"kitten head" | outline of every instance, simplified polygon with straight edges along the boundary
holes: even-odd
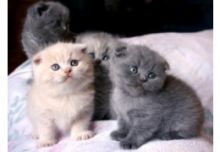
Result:
[[[29,26],[29,28],[36,29],[38,29],[42,31],[45,31],[50,32],[46,34],[51,34],[51,35],[63,38],[63,37],[68,36],[69,33],[70,35],[69,26],[70,19],[69,15],[69,11],[68,8],[57,2],[46,2],[40,1],[29,8],[28,11],[26,21],[26,26]]]
[[[156,91],[162,88],[166,77],[166,71],[169,67],[167,62],[160,55],[155,52],[151,51],[149,48],[142,46],[138,46],[132,45],[134,46],[129,46],[116,50],[113,57],[111,61],[112,68],[114,73],[114,81],[116,81],[116,85],[118,85],[127,92],[131,94],[132,95],[139,95],[147,92],[151,92]]]
[[[80,85],[86,82],[91,83],[93,80],[93,67],[91,59],[85,54],[86,45],[82,44],[64,43],[59,42],[44,49],[34,56],[33,60],[33,64],[34,80],[36,83],[49,85],[54,86],[68,86],[68,85],[76,87],[74,84]]]
[[[112,52],[118,47],[123,44],[117,40],[118,39],[109,34],[100,32],[101,33],[85,33],[80,35],[76,38],[76,42],[78,42],[86,44],[88,46],[86,51],[87,53],[95,63],[96,65],[100,65],[106,67],[110,66],[109,65],[109,61],[111,56],[111,52]]]

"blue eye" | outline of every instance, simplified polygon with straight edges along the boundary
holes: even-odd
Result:
[[[54,71],[56,71],[60,69],[60,65],[58,64],[53,64],[52,66],[51,64],[51,69]]]
[[[104,55],[102,58],[102,60],[106,61],[110,58],[106,55]]]
[[[78,64],[78,60],[71,60],[70,64],[72,65],[70,66],[77,66]]]
[[[150,79],[152,79],[156,78],[156,74],[152,72],[150,72],[147,77]]]
[[[88,53],[91,58],[91,59],[95,59],[95,53],[94,52],[90,52]]]
[[[131,66],[130,68],[130,72],[133,72],[131,73],[136,74],[138,72],[138,68],[135,66]]]

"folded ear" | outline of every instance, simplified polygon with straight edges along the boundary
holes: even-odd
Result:
[[[79,43],[77,44],[73,44],[75,45],[75,49],[76,48],[82,52],[82,53],[86,53],[87,47],[87,46],[88,45]]]
[[[114,54],[115,56],[120,58],[121,57],[126,56],[127,52],[127,47],[126,46],[122,46],[117,48],[116,49]]]
[[[164,61],[164,69],[165,71],[170,70],[170,66],[168,62],[166,61]]]
[[[33,62],[35,65],[39,65],[42,61],[41,53],[37,53],[33,58]]]
[[[42,1],[40,1],[36,7],[36,10],[35,10],[38,16],[42,16],[43,14],[49,7],[47,4]]]

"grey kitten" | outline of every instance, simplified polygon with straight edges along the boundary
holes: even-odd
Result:
[[[203,119],[203,110],[197,96],[192,89],[180,80],[172,76],[166,74],[166,71],[169,67],[167,62],[158,54],[143,46],[129,46],[125,49],[117,50],[111,60],[111,66],[110,74],[113,84],[112,105],[117,115],[119,128],[111,133],[111,137],[116,140],[120,141],[120,147],[127,149],[134,149],[139,147],[150,140],[157,138],[166,140],[190,138],[198,135],[202,125]]]
[[[69,12],[68,8],[57,2],[45,2],[41,1],[34,4],[28,9],[22,32],[22,43],[24,51],[29,58],[47,46],[54,43],[58,41],[64,41],[68,40],[68,41],[73,39],[73,35],[69,30]]]
[[[87,49],[86,51],[93,60],[94,61],[95,69],[94,68],[95,74],[95,88],[96,92],[95,97],[95,112],[93,118],[93,120],[103,120],[115,118],[111,115],[111,111],[109,103],[110,99],[111,86],[111,82],[109,76],[109,61],[111,54],[111,52],[115,51],[116,49],[124,45],[123,43],[118,41],[117,37],[114,36],[110,34],[102,32],[87,32],[82,34],[81,34],[76,37],[76,42],[81,43],[83,43],[87,45]]]

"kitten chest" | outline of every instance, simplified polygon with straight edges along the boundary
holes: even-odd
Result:
[[[134,97],[128,96],[119,91],[113,93],[113,99],[112,103],[114,111],[116,112],[117,116],[121,117],[128,121],[129,121],[127,114],[130,110],[138,109],[142,110],[146,110],[147,112],[147,108],[148,102],[150,106],[150,104],[152,101],[152,99],[150,98]]]

